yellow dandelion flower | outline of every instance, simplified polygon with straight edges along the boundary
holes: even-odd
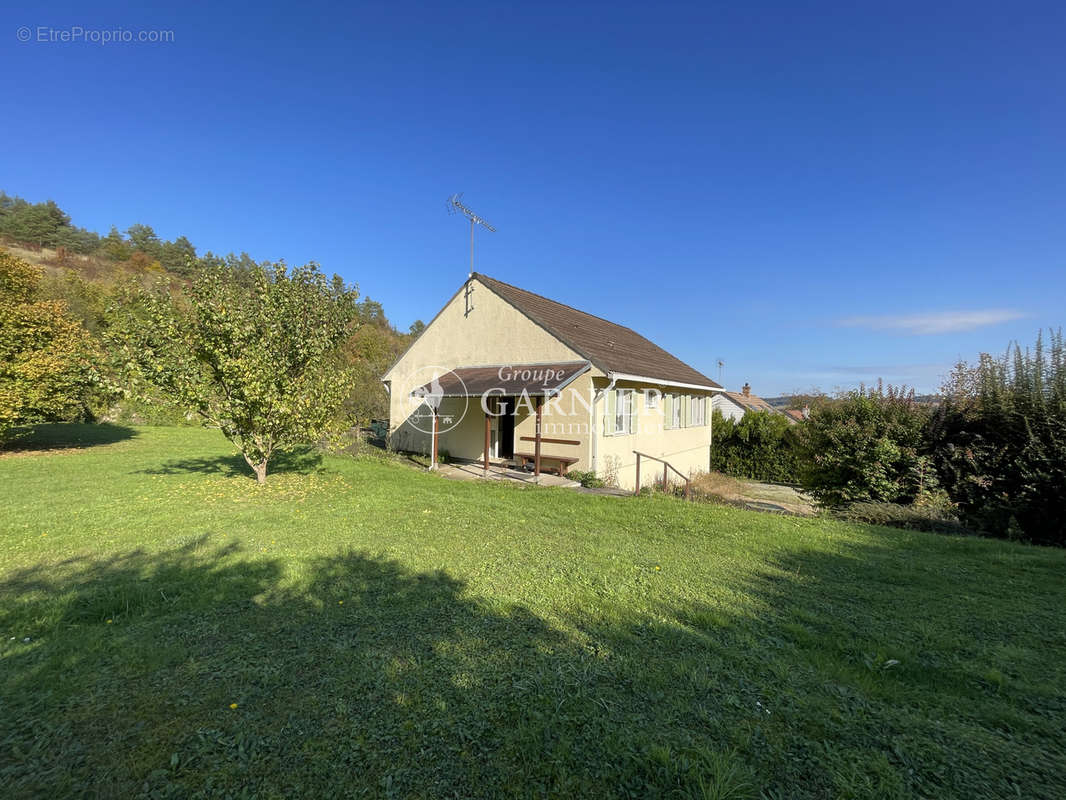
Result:
[[[341,600],[337,602],[339,605],[343,605],[344,601],[342,600]]]
[[[661,571],[661,567],[660,565],[656,565],[655,568],[656,571]]]
[[[230,710],[234,710],[238,708],[238,704],[234,702],[229,705]]]

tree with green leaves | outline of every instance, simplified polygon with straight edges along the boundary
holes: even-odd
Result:
[[[805,490],[825,506],[839,506],[854,502],[910,503],[936,486],[935,472],[925,451],[925,431],[930,411],[915,402],[913,390],[879,387],[849,392],[836,402],[815,410],[807,421],[796,427],[799,462],[798,477]]]
[[[40,247],[56,247],[61,231],[70,224],[70,218],[51,200],[43,203],[31,204],[17,197],[10,200],[0,217],[0,234],[19,242]]]
[[[279,451],[316,440],[330,428],[351,386],[340,354],[341,345],[357,327],[357,290],[336,277],[329,281],[313,263],[289,270],[283,262],[255,267],[245,274],[217,265],[203,270],[184,295],[174,294],[165,286],[132,295],[125,327],[115,338],[135,376],[162,389],[169,398],[199,414],[207,423],[218,427],[238,448],[260,484],[265,483],[269,459]]]
[[[126,240],[116,226],[112,225],[107,236],[101,238],[101,247],[105,255],[109,258],[115,261],[124,261],[128,259],[132,253],[132,248],[128,241]]]
[[[185,276],[190,275],[195,268],[196,256],[196,249],[186,237],[181,236],[173,241],[164,242],[161,247],[159,260],[163,267],[174,274]]]
[[[155,260],[159,260],[162,254],[162,243],[152,227],[141,223],[136,223],[129,228],[126,233],[134,250],[141,252]]]
[[[87,396],[97,381],[95,366],[97,352],[91,337],[79,321],[71,316],[63,301],[40,299],[42,270],[0,249],[0,441],[16,424],[45,420],[63,420],[83,415]]]

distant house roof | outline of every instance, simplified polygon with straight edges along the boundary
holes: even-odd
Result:
[[[617,373],[708,388],[721,388],[720,385],[631,329],[475,272],[474,277],[537,324],[606,373]]]
[[[719,394],[727,398],[745,410],[758,411],[775,411],[775,409],[766,401],[760,397],[750,394],[746,395],[740,392],[720,391]]]
[[[787,409],[782,412],[791,419],[797,422],[803,422],[807,418],[802,410],[794,409]]]

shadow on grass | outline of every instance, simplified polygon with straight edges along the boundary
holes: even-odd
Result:
[[[685,794],[727,767],[710,737],[694,738],[665,729],[639,674],[626,673],[601,649],[576,643],[522,607],[488,608],[466,596],[464,584],[444,572],[412,573],[395,562],[352,551],[310,561],[294,582],[280,559],[248,557],[237,544],[217,545],[205,536],[164,554],[134,552],[110,559],[79,558],[13,572],[0,585],[2,699],[0,773],[15,795],[187,796],[242,793],[247,796],[574,796]]]
[[[1057,723],[1025,708],[1026,694],[1017,690],[987,714],[973,701],[993,697],[950,650],[976,646],[973,636],[1004,637],[1000,617],[974,623],[979,598],[916,625],[914,617],[930,599],[931,574],[909,579],[905,555],[892,548],[793,554],[741,584],[753,605],[746,610],[680,602],[642,611],[605,601],[562,631],[521,606],[480,600],[445,571],[413,572],[396,562],[351,550],[302,562],[249,551],[219,535],[204,535],[170,551],[68,559],[11,572],[0,583],[0,771],[9,796],[391,796],[732,797],[804,797],[998,797],[1013,785],[1025,796],[1054,796],[1059,745],[1050,733]],[[973,591],[973,580],[962,573],[939,578],[947,598]],[[654,571],[640,577],[654,597]],[[905,667],[884,667],[902,653]]]
[[[199,473],[204,474],[220,474],[226,477],[244,476],[254,478],[254,474],[241,454],[225,456],[178,459],[166,462],[158,467],[141,471],[141,474],[170,475]],[[268,482],[271,475],[290,473],[306,473],[319,470],[322,460],[322,455],[310,447],[291,451],[284,451],[273,455],[268,465]]]
[[[0,445],[0,454],[33,451],[80,449],[114,444],[135,438],[138,433],[133,429],[125,426],[107,423],[93,424],[45,424],[15,429],[12,440]]]

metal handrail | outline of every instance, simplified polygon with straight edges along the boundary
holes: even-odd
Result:
[[[636,487],[634,493],[635,495],[640,493],[640,462],[641,458],[647,458],[660,463],[664,465],[661,483],[662,491],[667,493],[669,484],[668,481],[668,469],[677,474],[685,483],[684,495],[685,499],[690,499],[691,495],[691,482],[689,478],[664,459],[640,452],[634,450],[633,452],[636,456]]]

